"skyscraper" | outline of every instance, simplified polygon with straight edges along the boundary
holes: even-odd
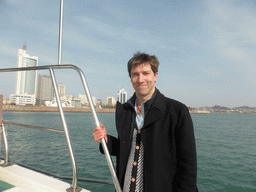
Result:
[[[123,87],[122,89],[118,91],[117,96],[117,101],[118,101],[123,104],[123,103],[127,102],[127,93],[124,89]]]
[[[61,99],[64,99],[66,95],[66,86],[60,83],[57,84],[57,85],[59,93]]]
[[[37,71],[18,71],[16,77],[16,89],[15,94],[11,94],[10,97],[10,102],[14,103],[18,105],[23,105],[30,104],[35,105],[36,86],[37,84]],[[29,67],[38,66],[38,58],[39,57],[35,56],[30,57],[26,52],[26,42],[25,40],[23,47],[23,49],[18,49],[18,56],[17,67]]]
[[[38,82],[37,97],[37,105],[42,105],[46,102],[44,101],[49,101],[53,100],[53,88],[51,79],[50,75],[44,74],[46,75],[39,74],[38,77]]]
[[[19,71],[18,73],[17,71],[16,82],[16,94],[22,94],[35,95],[36,93],[37,73],[37,71]],[[18,58],[17,67],[29,67],[38,66],[38,58],[39,57],[35,56],[30,57],[26,52],[26,46],[24,42],[24,44],[23,49],[18,49]]]

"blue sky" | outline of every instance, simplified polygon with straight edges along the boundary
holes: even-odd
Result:
[[[127,61],[138,51],[149,53],[157,56],[160,62],[159,73],[156,86],[162,93],[171,98],[178,100],[191,107],[199,107],[219,105],[230,107],[247,106],[256,107],[256,5],[256,1],[228,0],[224,1],[212,0],[185,1],[173,0],[91,0],[87,1],[69,0],[64,0],[63,43],[62,64],[75,64],[83,70],[93,96],[106,102],[106,96],[116,96],[118,90],[124,88],[130,97],[133,92],[127,70]],[[25,38],[27,43],[27,53],[31,56],[39,56],[39,65],[53,65],[58,63],[58,44],[59,12],[60,2],[49,0],[40,1],[24,0],[0,0],[0,68],[17,67],[17,50],[22,48]],[[73,71],[55,70],[57,81],[66,85],[68,94],[84,93],[81,84]],[[15,74],[0,74],[0,92],[6,97],[15,92]]]

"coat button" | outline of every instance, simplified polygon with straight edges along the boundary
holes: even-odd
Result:
[[[138,146],[136,146],[137,151],[140,147]]]
[[[133,165],[136,166],[137,164],[137,162],[133,162]]]
[[[134,182],[135,182],[135,178],[132,178],[131,181]]]
[[[138,130],[139,135],[141,132],[141,130]]]

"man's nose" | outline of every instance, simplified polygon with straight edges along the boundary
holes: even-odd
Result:
[[[144,81],[144,78],[142,74],[141,73],[138,77],[138,82],[140,83]]]

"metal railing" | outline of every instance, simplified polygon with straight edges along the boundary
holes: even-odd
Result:
[[[54,90],[58,106],[61,119],[69,151],[73,170],[73,177],[72,186],[69,190],[68,188],[67,191],[74,191],[72,192],[80,191],[80,189],[77,185],[77,167],[73,151],[70,140],[68,129],[65,118],[58,90],[54,72],[53,70],[56,69],[73,69],[79,73],[83,86],[84,89],[88,99],[94,120],[96,127],[99,127],[100,125],[94,105],[92,101],[91,95],[88,87],[86,81],[85,77],[81,69],[78,67],[74,65],[48,65],[46,66],[25,67],[19,68],[10,68],[0,69],[0,73],[3,72],[15,72],[20,71],[43,70],[49,70]],[[116,175],[112,160],[109,153],[104,137],[101,141],[101,142],[106,158],[112,177],[116,190],[116,191],[121,192],[121,188]],[[6,135],[3,134],[5,146],[5,160],[4,164],[7,165],[9,161],[8,153],[9,153],[7,140]],[[2,121],[2,119],[0,119],[0,126],[1,124],[3,129],[4,129],[4,125]],[[8,122],[4,122],[7,123],[8,125]]]

